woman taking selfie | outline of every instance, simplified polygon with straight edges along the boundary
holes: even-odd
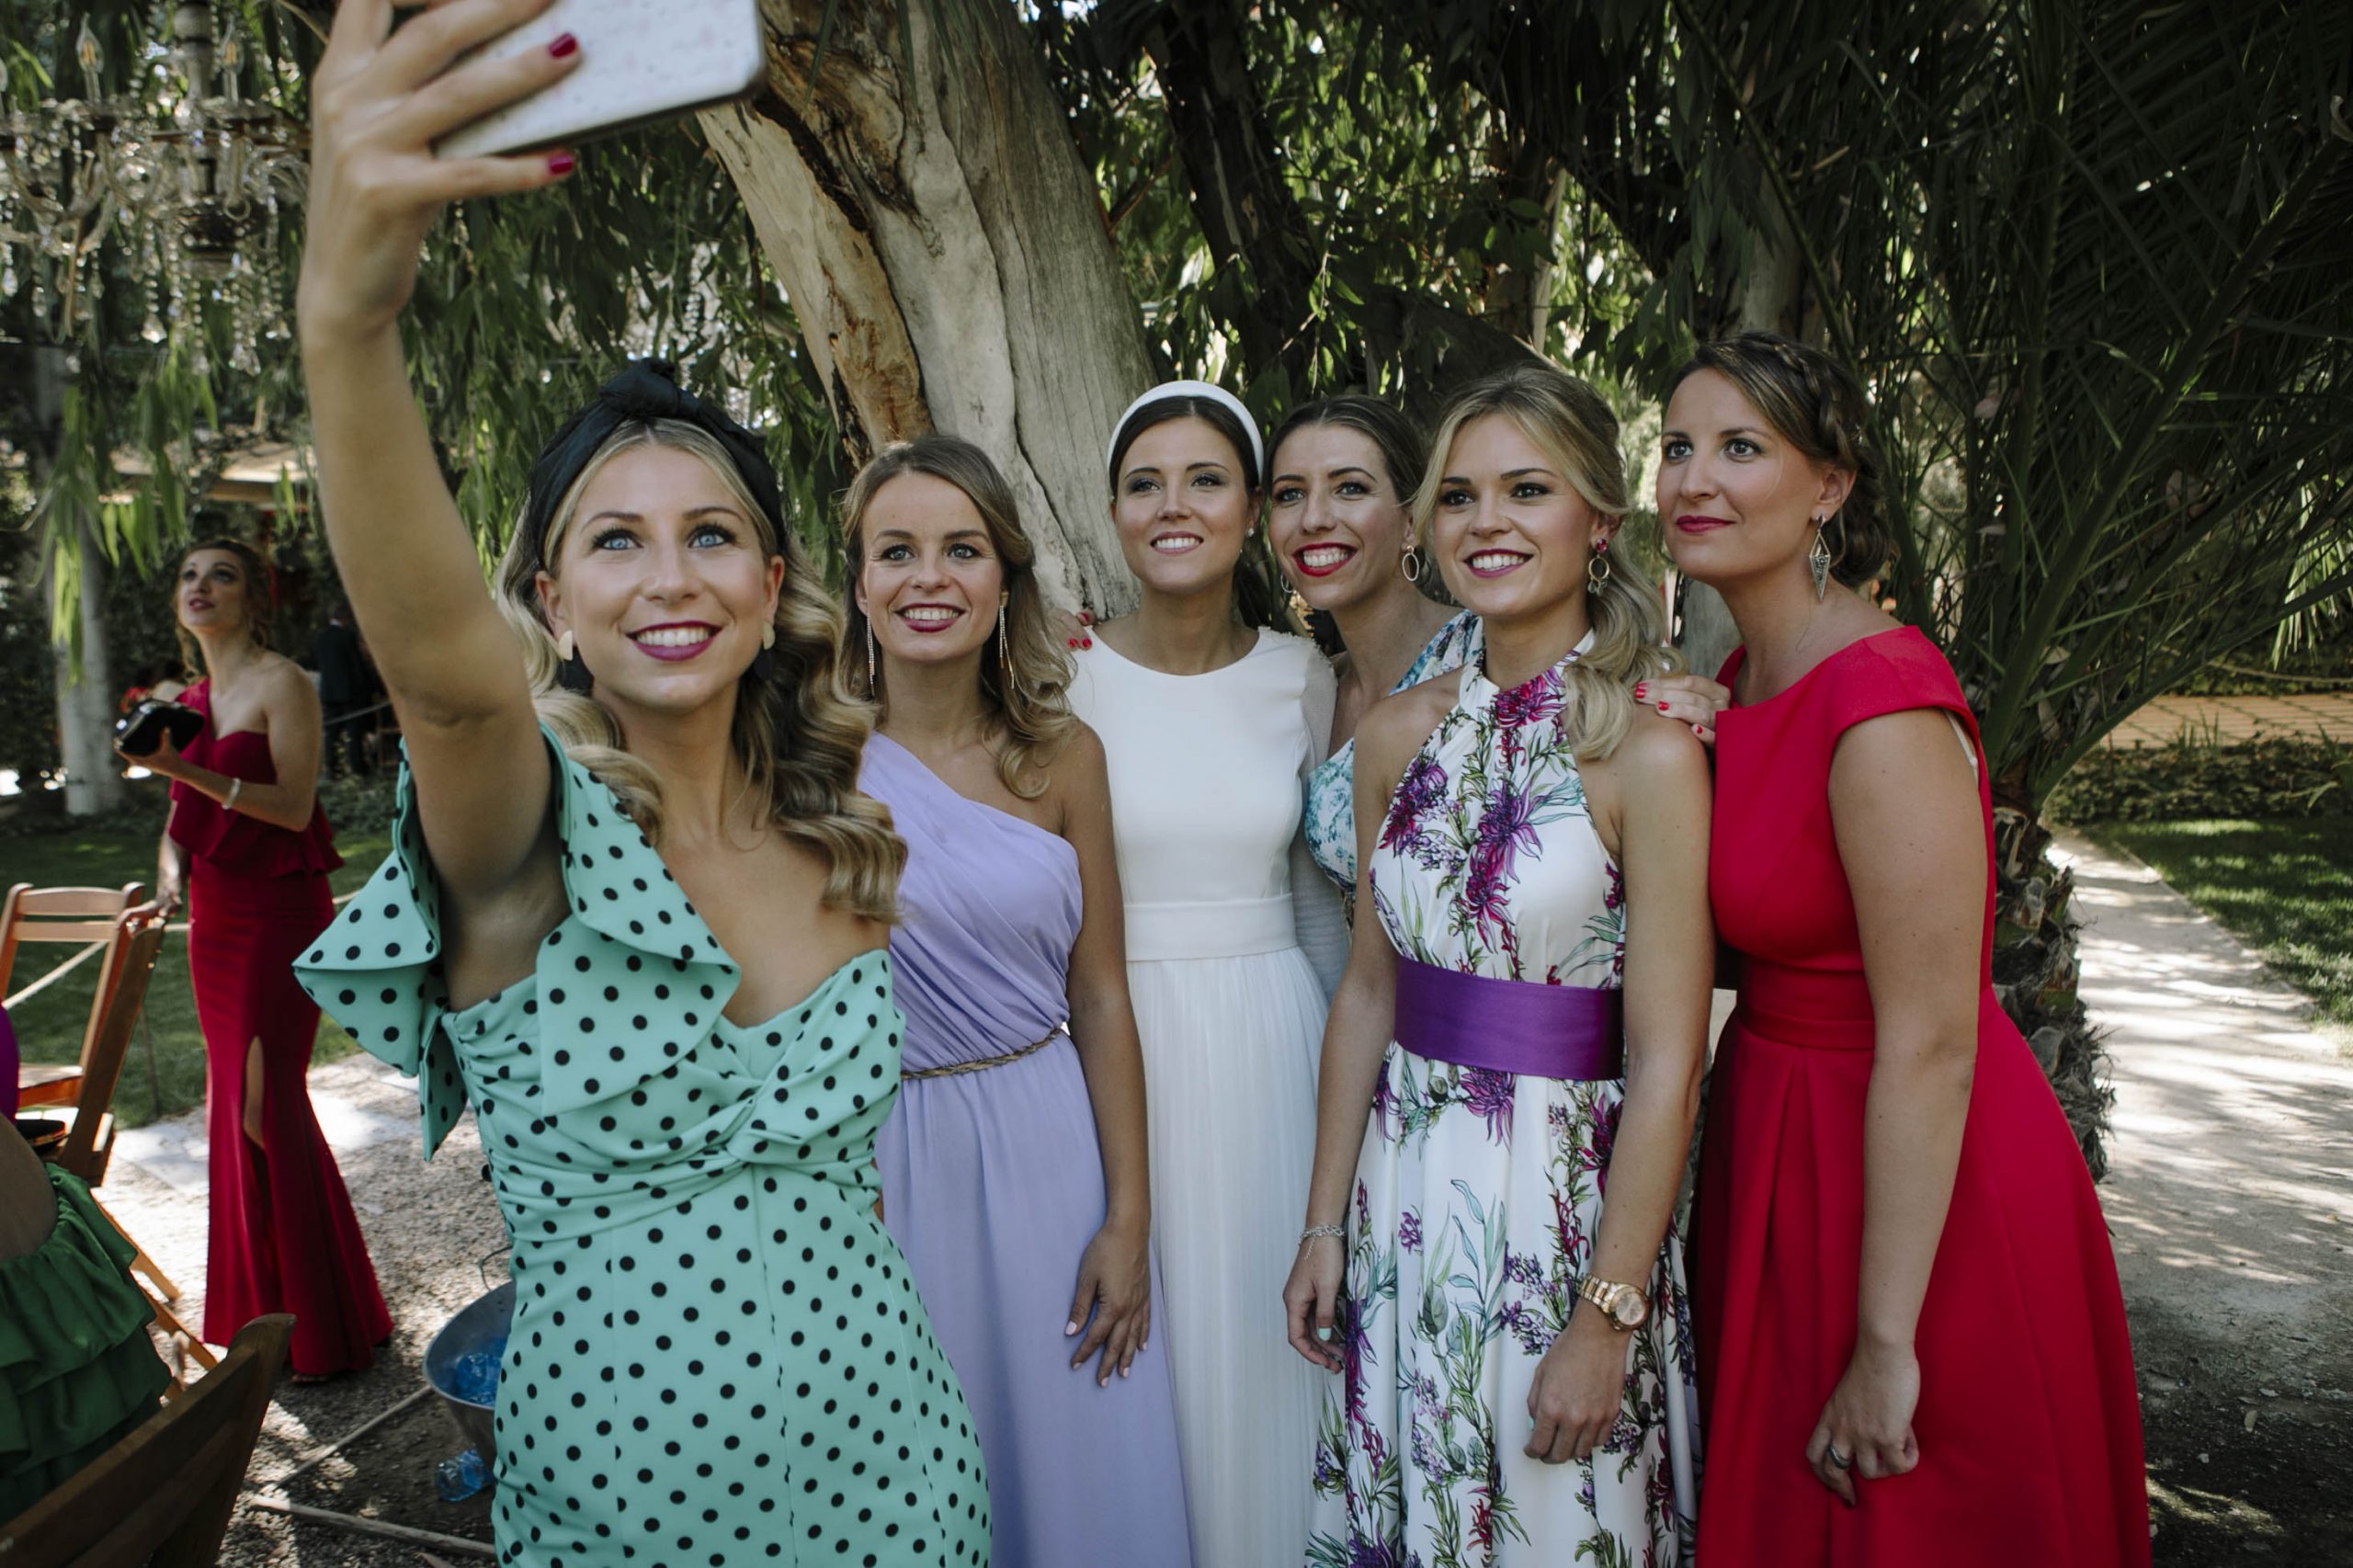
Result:
[[[430,146],[445,131],[571,70],[573,46],[442,71],[525,8],[460,0],[392,28],[387,0],[346,0],[315,77],[314,160],[299,314],[328,537],[407,741],[392,856],[300,970],[367,1048],[420,1077],[428,1149],[471,1101],[514,1249],[515,1313],[496,1396],[495,1535],[505,1562],[981,1562],[988,1554],[988,1496],[963,1400],[875,1208],[873,1142],[898,1085],[900,1030],[885,944],[904,850],[855,778],[869,722],[838,677],[839,616],[783,526],[776,475],[753,435],[646,364],[619,374],[541,450],[492,603],[415,407],[397,331],[426,231],[446,200],[544,187],[571,168],[565,154],[438,161]]]
[[[189,971],[207,1055],[210,1234],[202,1336],[223,1346],[254,1316],[282,1311],[295,1314],[289,1360],[299,1381],[369,1367],[392,1327],[346,1187],[311,1106],[306,1085],[320,1010],[294,982],[290,966],[334,916],[327,873],[342,863],[315,793],[324,740],[319,699],[305,673],[267,645],[272,602],[268,567],[247,544],[222,538],[196,545],[182,557],[174,592],[179,635],[188,665],[204,673],[172,699],[202,716],[203,729],[176,753],[166,736],[152,753],[129,758],[170,781],[171,808],[158,854],[157,900],[166,912],[188,901]]]
[[[1892,553],[1865,395],[1848,369],[1813,347],[1757,333],[1704,347],[1669,389],[1655,500],[1678,571],[1722,592],[1744,642],[1720,676],[1732,700],[1716,717],[1711,903],[1739,990],[1715,1062],[1699,1194],[1699,1350],[1710,1454],[1698,1536],[1701,1562],[1922,1568],[2064,1562],[2081,1568],[2148,1562],[2150,1547],[2134,1370],[2109,1238],[2086,1170],[2053,1093],[1989,984],[1993,920],[1990,798],[1972,717],[1953,673],[1933,642],[1851,590],[1881,573]]]

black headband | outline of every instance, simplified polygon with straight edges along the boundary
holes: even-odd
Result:
[[[716,407],[698,398],[676,383],[675,368],[665,360],[648,358],[636,360],[606,382],[589,403],[574,414],[545,446],[531,469],[521,526],[534,561],[545,570],[545,533],[559,504],[594,456],[618,429],[628,424],[670,419],[696,426],[714,437],[732,459],[734,468],[771,527],[780,553],[790,554],[790,535],[783,523],[777,476],[757,437]]]

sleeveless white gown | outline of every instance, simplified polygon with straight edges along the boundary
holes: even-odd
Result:
[[[1108,754],[1131,992],[1146,1071],[1154,1231],[1164,1285],[1154,1333],[1166,1337],[1198,1568],[1260,1568],[1300,1562],[1310,1532],[1315,1419],[1323,1376],[1287,1346],[1279,1296],[1296,1252],[1300,1206],[1313,1164],[1317,1062],[1331,980],[1344,945],[1336,894],[1307,857],[1300,833],[1303,778],[1326,753],[1335,679],[1320,651],[1300,638],[1265,631],[1242,660],[1204,676],[1171,676],[1128,661],[1099,636],[1078,659],[1071,703],[1100,737]]]

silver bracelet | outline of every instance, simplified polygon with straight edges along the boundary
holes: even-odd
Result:
[[[233,778],[228,791],[222,801],[222,810],[230,812],[234,812],[244,781],[242,778]]]
[[[1299,1237],[1302,1246],[1313,1239],[1327,1236],[1346,1240],[1346,1228],[1340,1225],[1317,1225],[1305,1227]]]

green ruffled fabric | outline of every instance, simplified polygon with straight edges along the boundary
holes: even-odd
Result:
[[[82,1182],[54,1167],[49,1172],[56,1200],[56,1226],[47,1241],[32,1254],[0,1263],[0,1520],[13,1518],[154,1412],[170,1378],[146,1331],[153,1312],[128,1273],[135,1249],[99,1212]]]

